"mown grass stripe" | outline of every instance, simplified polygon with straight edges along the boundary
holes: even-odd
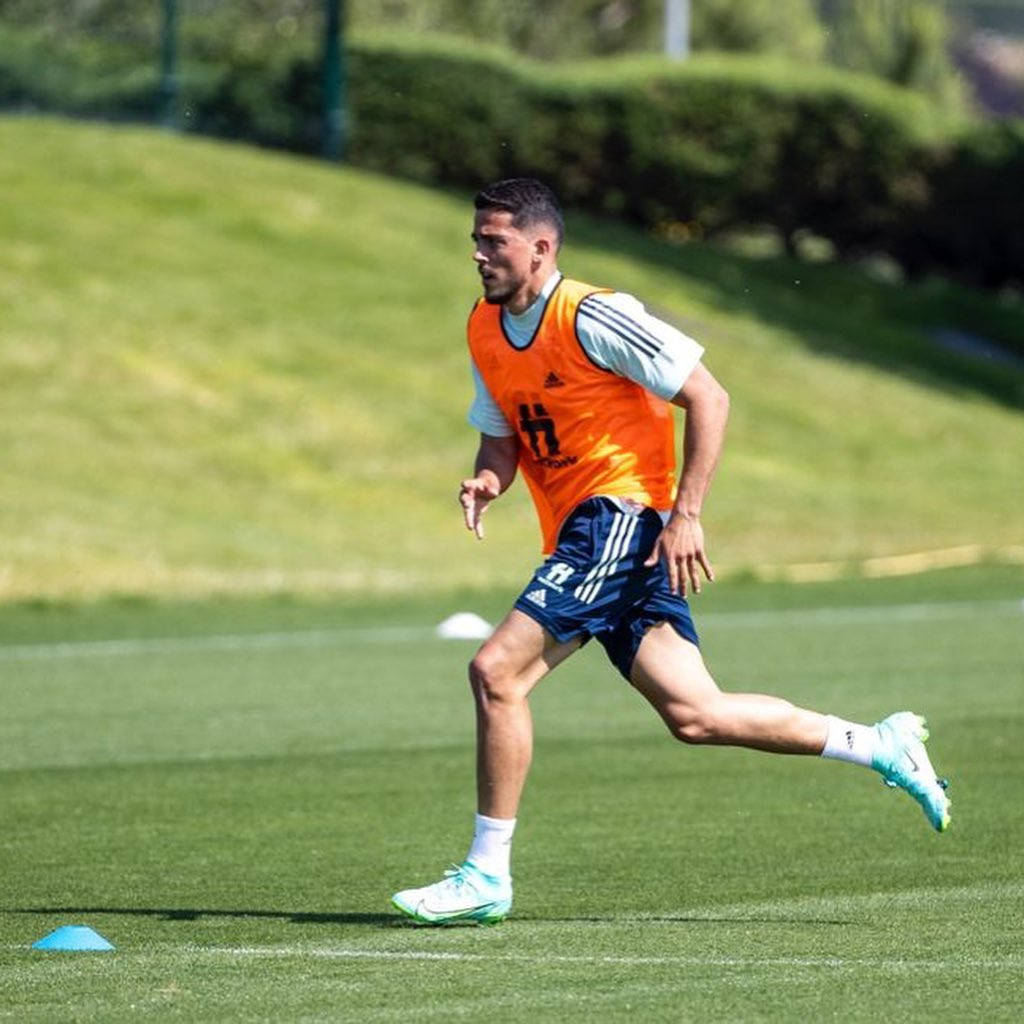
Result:
[[[435,628],[426,626],[380,626],[296,631],[77,641],[0,646],[0,661],[100,657],[113,657],[201,651],[223,651],[325,647],[356,643],[383,644],[407,642],[418,643],[437,638]],[[1024,599],[969,602],[945,602],[865,607],[826,607],[822,608],[719,612],[699,616],[700,625],[713,628],[752,628],[785,625],[845,625],[950,621],[965,618],[986,618],[1024,616]]]

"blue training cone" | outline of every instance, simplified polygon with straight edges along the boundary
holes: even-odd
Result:
[[[48,935],[32,944],[33,949],[53,951],[110,951],[116,948],[102,936],[92,929],[83,925],[66,925],[56,929]]]

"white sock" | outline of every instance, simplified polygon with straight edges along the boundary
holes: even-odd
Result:
[[[486,874],[502,878],[510,875],[511,842],[517,819],[498,819],[485,816],[478,813],[475,817],[473,840],[466,860]]]
[[[876,739],[874,727],[846,721],[829,714],[826,718],[828,725],[828,732],[826,742],[821,756],[850,762],[870,767]]]

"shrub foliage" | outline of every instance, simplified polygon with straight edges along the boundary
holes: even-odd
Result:
[[[1024,253],[1021,239],[1024,124],[962,123],[941,112],[919,93],[818,65],[797,66],[767,57],[707,54],[678,65],[645,56],[580,63],[548,69],[466,42],[365,37],[349,45],[350,158],[355,164],[420,180],[474,188],[496,177],[528,173],[548,181],[569,205],[618,216],[672,235],[705,237],[743,225],[773,225],[792,247],[802,231],[828,239],[841,256],[889,252],[910,272],[938,271],[990,287],[1024,282]],[[321,80],[318,55],[311,44],[297,42],[190,59],[181,74],[180,117],[193,130],[311,153],[320,147]],[[125,51],[98,52],[99,43],[55,45],[53,39],[14,29],[0,37],[0,104],[134,119],[156,114],[157,73]]]

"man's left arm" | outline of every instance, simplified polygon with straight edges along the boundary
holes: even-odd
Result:
[[[701,570],[710,581],[714,581],[714,572],[706,552],[703,530],[700,518],[704,500],[717,467],[723,444],[729,409],[729,394],[699,361],[681,388],[671,401],[686,410],[682,468],[676,498],[669,518],[646,564],[653,565],[660,559],[664,560],[672,590],[686,597],[688,588],[698,594],[701,589]]]

